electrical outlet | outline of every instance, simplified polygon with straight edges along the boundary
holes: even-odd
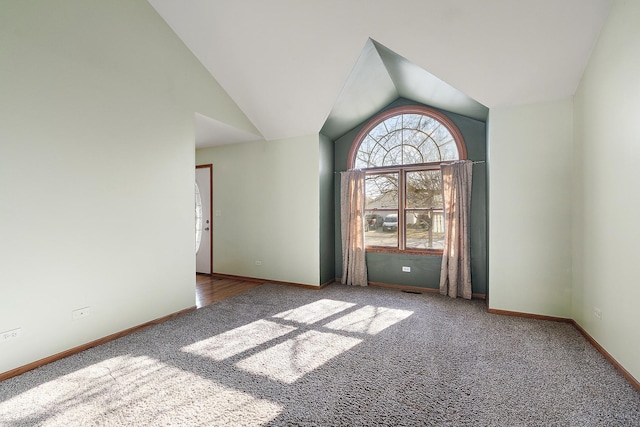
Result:
[[[255,263],[256,266],[260,266],[262,265],[262,261],[256,260]]]
[[[594,307],[594,314],[598,319],[602,320],[602,313],[601,309]]]
[[[18,328],[11,330],[0,333],[0,342],[2,342],[19,338],[21,335],[21,328]]]
[[[407,266],[403,266],[402,269],[403,272],[411,272],[411,267]]]
[[[86,307],[72,311],[72,318],[73,320],[77,320],[86,317],[90,315],[90,307]]]

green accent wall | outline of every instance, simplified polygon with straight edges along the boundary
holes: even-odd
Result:
[[[438,289],[441,260],[441,256],[375,253],[369,252],[367,256],[368,280],[374,282]],[[487,192],[486,163],[474,164],[471,212],[471,249],[472,291],[477,294],[486,294],[488,278],[487,205]],[[334,168],[336,172],[334,183],[335,253],[335,276],[342,277],[342,258],[340,222],[340,179],[339,172],[347,169],[348,153],[357,134],[366,123],[365,121],[335,141],[334,158]],[[479,161],[486,161],[486,123],[450,112],[436,109],[453,121],[463,135],[469,159]],[[394,107],[406,105],[423,105],[400,97],[376,114]],[[411,273],[402,272],[402,265],[411,267]]]
[[[335,210],[334,197],[334,172],[333,168],[334,160],[334,143],[329,138],[322,134],[319,134],[319,184],[320,188],[319,193],[320,200],[319,207],[319,214],[320,234],[319,238],[320,250],[320,285],[326,283],[335,279],[335,231],[334,214]]]

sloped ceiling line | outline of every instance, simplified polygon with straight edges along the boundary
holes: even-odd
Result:
[[[330,115],[329,127],[337,117],[348,117],[342,111],[361,115],[359,102],[352,107],[340,97],[352,69],[354,59],[368,37],[385,44],[375,49],[384,70],[372,73],[386,83],[371,98],[372,103],[388,99],[390,84],[398,95],[427,104],[419,93],[428,94],[428,100],[442,97],[443,86],[418,82],[427,79],[425,71],[465,94],[453,109],[468,108],[470,98],[489,108],[540,102],[569,97],[574,94],[613,0],[547,0],[525,1],[491,0],[403,0],[373,2],[369,0],[241,0],[147,0],[207,69],[266,140],[282,139],[318,133]],[[483,108],[465,113],[473,117],[482,116]],[[423,75],[417,80],[406,76]],[[397,54],[389,54],[385,46]]]
[[[320,132],[334,140],[359,124],[396,99],[400,97],[486,122],[489,109],[467,95],[370,38],[365,44],[356,63]]]

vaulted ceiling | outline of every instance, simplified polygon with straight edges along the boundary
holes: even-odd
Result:
[[[568,97],[574,94],[612,0],[544,0],[526,1],[504,0],[243,0],[148,0],[151,4],[226,91],[267,141],[323,132],[333,139],[361,122],[374,112],[400,96],[483,120],[489,108],[538,102]],[[199,146],[246,141],[255,137],[210,118],[200,117],[196,120]]]

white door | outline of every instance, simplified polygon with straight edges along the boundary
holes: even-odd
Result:
[[[200,224],[199,229],[195,232],[200,234],[200,243],[196,253],[196,272],[199,273],[211,274],[212,270],[212,226],[211,222],[212,190],[212,165],[196,166],[196,184],[197,188],[196,192],[199,192],[201,207],[201,221],[195,221]],[[196,193],[196,205],[198,202],[198,197]]]

